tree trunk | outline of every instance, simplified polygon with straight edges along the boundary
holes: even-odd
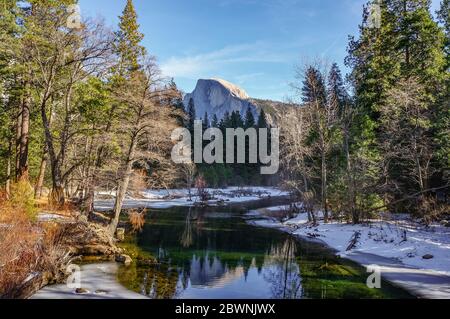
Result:
[[[16,131],[15,150],[15,180],[17,181],[18,179],[20,163],[20,144],[21,138],[22,132],[21,134],[22,124],[22,110],[20,110],[20,112],[17,117],[16,127]]]
[[[49,204],[54,207],[58,208],[63,207],[65,202],[64,189],[64,185],[62,177],[61,168],[61,161],[56,155],[53,140],[53,138],[50,126],[50,121],[47,112],[46,108],[47,102],[50,97],[48,92],[49,90],[49,86],[44,94],[41,103],[41,115],[43,123],[45,135],[45,140],[49,155],[52,177],[53,186],[49,198]],[[61,149],[64,149],[66,141],[62,141]]]
[[[84,211],[87,216],[94,212],[95,191],[96,187],[96,180],[97,174],[103,166],[103,158],[106,147],[106,142],[102,141],[96,152],[96,157],[93,169],[91,174],[87,174],[87,184],[83,186],[85,192],[83,197],[81,205]],[[106,135],[111,132],[113,121],[112,120],[115,110],[114,106],[109,112],[109,120],[104,131]],[[90,151],[92,151],[92,147]]]
[[[344,130],[344,146],[343,144],[346,160],[346,180],[348,191],[348,203],[349,207],[350,215],[354,224],[359,223],[359,216],[357,216],[356,208],[355,191],[354,182],[352,176],[353,176],[351,159],[349,142],[350,134],[348,124],[346,124]]]
[[[84,214],[88,217],[94,210],[94,202],[95,192],[94,188],[96,176],[97,168],[96,162],[92,163],[92,157],[94,145],[94,138],[86,138],[85,156],[88,160],[83,168],[83,179],[81,183],[84,192],[81,197],[81,207]]]
[[[11,194],[11,177],[12,165],[11,160],[12,150],[12,146],[13,144],[11,140],[9,141],[8,150],[7,162],[6,179],[6,183],[5,188],[6,194],[6,198],[9,199]]]
[[[37,181],[35,188],[35,199],[39,199],[42,197],[42,193],[46,170],[48,158],[48,151],[46,146],[45,145],[44,150],[44,151],[41,162],[38,176]]]
[[[53,184],[52,186],[52,190],[49,197],[49,204],[53,207],[58,208],[62,208],[65,203],[64,182],[62,178],[62,174],[60,169],[60,165],[58,160],[51,160],[51,167]]]
[[[19,158],[17,171],[18,179],[28,179],[28,158],[29,140],[30,118],[31,97],[28,91],[28,84],[25,84],[25,95],[22,102],[21,119],[21,124],[19,146]]]
[[[114,208],[114,217],[109,227],[109,231],[111,235],[114,235],[116,231],[118,225],[123,204],[128,188],[129,183],[132,172],[132,169],[136,150],[137,142],[137,136],[135,133],[132,138],[127,157],[124,174],[122,180],[119,185],[117,191],[115,203]]]
[[[85,215],[88,216],[92,213],[94,212],[94,202],[95,196],[94,187],[93,189],[92,185],[89,185],[86,190],[86,193],[83,200],[82,209]]]
[[[326,156],[325,151],[322,151],[321,162],[322,181],[321,194],[321,198],[324,211],[324,223],[328,223],[329,218],[328,214],[327,195],[327,173]]]
[[[46,143],[44,144],[43,153],[38,176],[37,181],[35,188],[35,199],[39,199],[42,197],[42,193],[47,165],[48,159],[49,161],[49,156],[48,147]],[[51,109],[50,111],[49,121],[49,125],[50,127],[53,119],[53,114]]]
[[[61,184],[54,184],[51,192],[49,196],[49,204],[53,207],[58,209],[63,207],[65,203],[65,199],[64,188]]]

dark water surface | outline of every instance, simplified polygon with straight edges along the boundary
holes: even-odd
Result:
[[[132,266],[120,268],[118,276],[121,283],[128,288],[153,298],[210,299],[270,299],[331,298],[411,298],[409,294],[384,282],[381,289],[369,289],[366,285],[367,274],[363,268],[351,262],[338,258],[327,248],[319,244],[297,239],[290,235],[277,230],[250,225],[243,214],[242,208],[232,208],[212,210],[204,210],[184,208],[175,208],[162,211],[149,211],[144,230],[127,244],[128,248],[135,252],[138,256]],[[158,264],[149,262],[152,256],[157,258]]]

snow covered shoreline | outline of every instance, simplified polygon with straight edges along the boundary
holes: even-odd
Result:
[[[140,198],[135,198],[129,197],[125,199],[123,207],[125,209],[154,208],[152,209],[165,209],[175,207],[186,207],[193,206],[200,201],[196,195],[196,189],[192,189],[192,197],[189,201],[189,193],[187,189],[170,189],[168,190],[148,190],[141,192]],[[214,198],[206,203],[210,206],[215,206],[223,204],[241,203],[289,195],[289,193],[273,187],[232,187],[224,189],[206,189]],[[96,197],[94,208],[97,211],[108,211],[113,209],[115,194],[114,192],[99,192]]]
[[[277,228],[302,238],[322,242],[334,250],[340,257],[349,259],[366,267],[370,265],[376,265],[380,267],[382,277],[393,284],[398,286],[421,298],[450,299],[450,228],[439,225],[432,225],[428,228],[406,218],[402,218],[394,221],[374,221],[369,225],[351,225],[334,222],[327,224],[322,223],[315,227],[309,226],[306,213],[283,223],[271,218],[267,218],[252,221],[256,226]],[[251,216],[263,216],[268,211],[274,211],[285,208],[280,206],[263,209],[250,212]],[[360,238],[357,245],[354,249],[347,251],[347,247],[355,232],[360,232]]]
[[[112,262],[107,262],[103,263],[82,265],[80,268],[80,287],[83,291],[80,293],[76,293],[74,288],[70,288],[65,284],[53,285],[45,287],[32,296],[31,299],[115,299],[148,299],[147,297],[127,289],[118,282],[117,275],[119,264]]]

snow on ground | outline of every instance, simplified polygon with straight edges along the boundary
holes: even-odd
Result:
[[[37,218],[38,221],[41,222],[62,221],[66,221],[71,219],[70,218],[66,216],[58,215],[58,214],[42,212],[43,213],[38,213]]]
[[[382,275],[386,279],[407,289],[419,296],[430,298],[450,298],[450,228],[436,224],[426,227],[410,219],[404,218],[393,221],[374,221],[369,225],[352,225],[335,222],[327,224],[321,223],[317,227],[313,227],[308,223],[307,214],[300,214],[295,218],[283,223],[270,219],[257,220],[253,222],[259,226],[280,228],[300,237],[320,240],[337,251],[338,255],[355,261],[365,266],[374,264],[382,266]],[[361,235],[356,247],[347,252],[350,241],[354,235],[358,231]],[[425,255],[432,255],[432,259],[424,259]],[[253,217],[256,212],[252,212]]]
[[[189,193],[187,189],[171,189],[167,190],[148,190],[141,192],[141,198],[133,198],[129,196],[125,199],[123,209],[144,208],[154,208],[158,209],[183,206],[194,206],[199,200],[196,195],[196,189],[191,190],[193,196],[191,202],[189,199]],[[223,189],[207,189],[208,193],[215,197],[207,203],[212,206],[222,203],[236,203],[252,201],[279,196],[285,196],[289,194],[276,188],[266,187],[246,187],[242,188],[234,187]],[[95,210],[100,211],[104,211],[111,210],[114,205],[115,192],[99,192],[95,201]]]
[[[31,299],[146,299],[146,297],[140,294],[130,291],[117,282],[116,278],[119,265],[112,262],[110,263],[90,264],[81,266],[80,273],[80,283],[79,288],[82,288],[84,293],[77,294],[75,288],[71,288],[64,284],[48,286],[44,288],[31,297]]]

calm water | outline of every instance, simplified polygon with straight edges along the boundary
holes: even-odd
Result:
[[[258,299],[263,298],[288,299],[311,298],[409,298],[408,294],[383,282],[383,289],[370,289],[365,285],[367,276],[362,268],[353,263],[335,257],[330,251],[319,244],[302,241],[277,230],[257,227],[248,224],[241,210],[227,209],[220,211],[211,211],[191,210],[187,208],[177,208],[163,211],[149,212],[145,228],[126,246],[134,252],[136,263],[129,267],[122,267],[119,271],[119,281],[128,288],[154,298],[208,299],[212,298],[239,299]],[[156,265],[147,261],[153,256],[160,262]]]

